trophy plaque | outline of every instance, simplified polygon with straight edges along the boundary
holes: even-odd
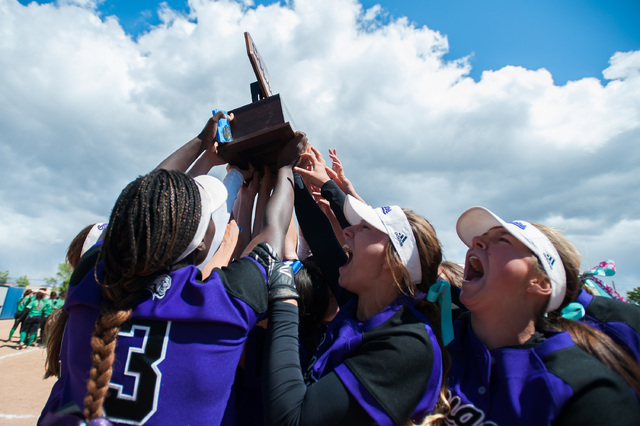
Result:
[[[244,33],[248,56],[257,79],[255,83],[251,83],[252,103],[229,111],[234,114],[234,119],[229,123],[231,131],[232,141],[220,143],[218,149],[223,158],[231,164],[236,165],[242,168],[247,168],[250,162],[258,171],[265,165],[269,166],[273,172],[277,169],[277,153],[280,147],[294,137],[294,131],[286,118],[281,99],[279,94],[273,95],[267,69],[249,33]]]

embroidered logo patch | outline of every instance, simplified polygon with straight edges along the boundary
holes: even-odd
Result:
[[[172,277],[166,274],[157,276],[148,288],[153,294],[153,300],[158,299],[162,299],[170,288],[172,283]]]
[[[527,229],[526,228],[526,225],[522,223],[517,221],[512,221],[514,222],[509,222],[512,224],[523,230]]]
[[[391,208],[388,206],[384,206],[386,207],[381,207],[382,213],[386,215],[387,214],[391,211]]]
[[[399,232],[395,232],[395,235],[401,247],[402,247],[404,243],[407,239],[408,237],[405,235]]]

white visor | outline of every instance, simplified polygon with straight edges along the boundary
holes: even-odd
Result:
[[[194,251],[203,240],[210,223],[212,219],[212,215],[220,206],[224,204],[227,198],[227,192],[226,188],[221,181],[212,176],[206,175],[202,175],[194,178],[200,194],[201,202],[201,215],[198,227],[191,242],[182,254],[178,257],[174,263],[177,263]],[[216,234],[219,232],[224,232],[224,227],[220,230],[216,228]]]
[[[378,230],[388,235],[402,262],[408,268],[413,285],[414,284],[420,283],[422,279],[420,261],[416,243],[411,227],[403,210],[398,206],[389,206],[377,208],[373,208],[367,205],[350,195],[348,195],[344,206],[344,213],[347,220],[351,225],[357,225],[363,220]]]
[[[95,223],[84,240],[83,245],[80,256],[84,255],[92,246],[96,244],[102,234],[108,223]]]

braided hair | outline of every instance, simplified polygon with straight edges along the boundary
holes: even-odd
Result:
[[[91,340],[92,352],[91,356],[92,364],[84,402],[84,416],[87,421],[102,415],[102,405],[107,393],[115,357],[116,338],[122,324],[129,320],[131,314],[147,287],[159,273],[169,271],[180,254],[187,248],[195,234],[200,220],[201,202],[196,182],[184,173],[159,169],[140,177],[128,185],[122,192],[113,208],[98,261],[103,261],[105,273],[103,282],[95,278],[101,285],[102,300],[98,317],[94,326]],[[193,260],[195,251],[181,262],[187,263]]]

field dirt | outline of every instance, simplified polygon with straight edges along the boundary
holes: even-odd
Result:
[[[0,323],[0,425],[20,426],[35,425],[42,409],[48,398],[51,388],[55,382],[56,378],[43,379],[45,358],[45,349],[38,347],[30,347],[18,351],[19,328],[10,342],[6,342],[10,329],[13,324],[14,319],[2,319]]]

